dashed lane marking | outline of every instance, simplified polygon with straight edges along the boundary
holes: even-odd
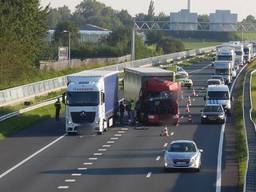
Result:
[[[107,141],[108,144],[114,144],[116,142],[112,141]]]
[[[101,147],[105,147],[108,148],[112,146],[110,145],[104,145]]]
[[[94,161],[98,159],[99,158],[89,158],[89,160]]]
[[[152,173],[150,172],[145,176],[148,178],[150,178]]]
[[[59,186],[56,188],[61,189],[68,189],[70,187],[68,186]]]
[[[65,182],[70,183],[76,182],[76,180],[74,179],[66,179]]]
[[[90,162],[87,162],[83,163],[83,165],[92,165],[94,164]]]
[[[174,134],[174,132],[171,132],[171,136],[175,135]]]
[[[86,170],[88,169],[84,167],[83,169],[82,167],[77,169],[82,171]]]
[[[107,151],[107,149],[98,149],[98,151],[102,152]]]
[[[128,131],[128,128],[122,128],[119,130],[124,131]]]
[[[70,175],[73,176],[78,177],[82,175],[81,173],[74,173]]]
[[[168,145],[168,143],[166,143],[162,146],[167,147]]]
[[[118,131],[118,133],[123,134],[126,132],[124,131]]]
[[[103,154],[101,153],[95,153],[92,155],[97,156],[101,156]]]
[[[159,161],[160,160],[160,156],[159,155],[156,159],[156,161]]]
[[[117,137],[121,137],[123,135],[121,134],[116,134],[113,136]]]
[[[113,137],[109,139],[113,140],[118,140],[120,138],[115,137]]]

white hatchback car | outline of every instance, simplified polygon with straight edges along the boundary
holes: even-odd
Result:
[[[172,169],[178,169],[176,168],[183,169],[192,169],[198,171],[200,171],[201,163],[201,154],[203,150],[197,148],[197,144],[193,141],[187,140],[177,140],[170,143],[166,151],[164,151],[164,168],[165,170]]]

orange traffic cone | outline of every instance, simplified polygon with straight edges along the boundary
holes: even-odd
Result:
[[[190,110],[188,102],[186,105],[185,111],[186,113],[190,113]]]
[[[164,129],[163,129],[161,134],[159,135],[165,137],[169,137],[169,132],[167,127],[166,125]]]
[[[194,88],[193,88],[192,92],[192,96],[194,97],[198,96],[197,95]]]
[[[191,107],[192,101],[191,103],[191,98],[192,97],[188,96],[188,101],[187,102]]]
[[[190,113],[188,116],[188,123],[192,123],[192,115]]]

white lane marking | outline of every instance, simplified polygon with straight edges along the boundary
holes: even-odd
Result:
[[[168,143],[166,143],[162,146],[167,147],[168,145]]]
[[[109,139],[113,140],[118,140],[120,138],[115,137],[113,137]]]
[[[68,189],[70,187],[68,186],[58,186],[58,189]]]
[[[150,178],[152,173],[150,172],[145,176],[148,178]]]
[[[156,159],[156,161],[159,161],[161,157],[159,155]]]
[[[65,182],[69,183],[76,182],[76,180],[74,179],[66,179]]]
[[[101,147],[105,147],[108,148],[112,146],[110,145],[104,145]]]
[[[102,152],[107,151],[107,149],[98,149],[98,151]]]
[[[82,171],[86,170],[88,169],[84,167],[83,169],[82,167],[77,169]]]
[[[80,136],[80,138],[83,138],[85,136]]]
[[[121,137],[123,135],[121,134],[116,134],[113,136],[117,137]]]
[[[87,162],[83,163],[83,165],[92,165],[94,164],[90,162]]]
[[[219,147],[218,151],[217,168],[216,185],[216,192],[221,192],[221,183],[222,177],[221,179],[222,175],[222,159],[223,151],[224,135],[225,131],[226,123],[222,125],[220,136]],[[233,82],[231,87],[230,92],[232,93],[236,82],[240,75],[247,65],[245,65],[239,72],[237,76]]]
[[[119,130],[124,131],[128,131],[128,128],[122,128]]]
[[[126,132],[124,131],[118,131],[118,133],[123,134]]]
[[[107,141],[108,144],[114,144],[116,142],[112,141]]]
[[[81,173],[74,173],[70,175],[73,176],[78,177],[82,175]]]
[[[95,153],[92,155],[97,156],[101,156],[103,154],[101,153]]]
[[[174,132],[171,132],[171,136],[175,135],[174,134]]]
[[[89,160],[94,161],[98,159],[99,158],[89,158]]]
[[[57,142],[64,138],[67,135],[65,134],[60,137],[56,139],[47,145],[31,155],[22,161],[6,171],[0,175],[0,179],[2,178],[22,165],[24,164],[36,156],[40,153],[42,152],[53,145]]]

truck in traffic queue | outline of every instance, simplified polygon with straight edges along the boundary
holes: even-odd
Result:
[[[207,95],[205,96],[206,104],[207,105],[215,104],[219,104],[222,105],[226,113],[229,114],[231,113],[231,102],[232,100],[230,91],[228,86],[226,85],[209,85],[207,89]]]
[[[215,61],[214,63],[215,75],[222,75],[224,79],[225,83],[226,84],[228,85],[232,83],[232,62],[228,61]]]
[[[179,109],[178,100],[180,92],[180,84],[175,82],[175,73],[170,71],[165,70],[160,68],[152,67],[143,68],[125,68],[124,87],[124,94],[126,100],[133,100],[138,104],[136,105],[137,119],[138,121],[144,124],[157,124],[168,123],[177,124],[179,119]]]
[[[216,57],[216,61],[229,61],[231,63],[232,75],[234,78],[236,75],[236,71],[235,60],[236,56],[234,48],[230,46],[223,44],[225,45],[218,46],[217,49]]]
[[[236,69],[239,69],[239,66],[242,66],[244,63],[244,45],[240,42],[230,42],[232,43],[228,43],[234,48],[235,52],[235,63]]]
[[[76,133],[82,131],[96,132],[101,135],[106,129],[114,124],[114,119],[118,109],[118,72],[114,71],[108,71],[92,70],[78,73],[67,77],[67,87],[65,103],[65,109],[66,131],[68,133]]]
[[[244,57],[245,63],[250,63],[252,61],[254,53],[253,55],[253,44],[248,42],[245,42],[244,45]]]

